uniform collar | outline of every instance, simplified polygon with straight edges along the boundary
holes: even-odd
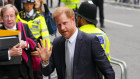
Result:
[[[32,16],[34,14],[34,10],[33,9],[29,12],[25,12],[28,14],[30,15],[28,16]]]

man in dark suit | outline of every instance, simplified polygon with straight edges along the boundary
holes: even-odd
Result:
[[[28,60],[26,63],[22,57],[22,59],[21,64],[7,65],[0,65],[0,79],[34,79],[33,77],[33,73],[31,59],[31,54],[30,56],[32,49],[31,51],[31,46],[28,42],[28,45],[27,43],[22,29],[21,34],[21,39],[20,43],[19,43],[11,48],[3,50],[0,50],[0,62],[5,61],[9,61],[11,56],[17,56],[22,55],[22,48],[25,51],[27,56]],[[17,19],[16,14],[17,16],[18,12],[14,5],[9,4],[5,6],[4,6],[1,11],[1,16],[4,24],[0,29],[13,30],[18,30],[18,24],[16,22],[16,17]],[[29,37],[30,38],[36,42],[36,40],[29,29],[27,25],[24,24],[25,34],[26,32],[27,37]]]
[[[57,25],[58,30],[59,32],[62,36],[55,38],[54,42],[53,43],[53,50],[52,48],[48,49],[46,45],[46,47],[43,46],[42,40],[40,40],[41,42],[41,47],[40,44],[38,44],[39,48],[37,48],[37,49],[40,54],[42,61],[41,66],[42,64],[42,71],[44,75],[48,75],[52,73],[56,67],[57,76],[58,74],[58,79],[98,79],[97,76],[97,67],[103,75],[104,75],[105,79],[115,79],[115,73],[107,58],[103,49],[101,46],[99,41],[97,37],[96,36],[87,34],[77,29],[75,22],[75,18],[73,10],[67,7],[60,7],[56,9],[53,14],[53,17]],[[47,42],[46,43],[47,45]]]

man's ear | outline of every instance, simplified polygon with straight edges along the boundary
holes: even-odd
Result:
[[[83,25],[87,24],[87,21],[83,18],[80,19],[81,25]]]
[[[75,21],[75,17],[72,17],[72,21],[76,22]]]
[[[76,24],[75,19],[75,17],[72,17],[71,19],[73,24]]]

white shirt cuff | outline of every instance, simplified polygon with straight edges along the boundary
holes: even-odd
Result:
[[[8,51],[8,60],[11,60],[11,58],[9,50]]]
[[[24,49],[28,50],[30,46],[28,42],[28,47]]]

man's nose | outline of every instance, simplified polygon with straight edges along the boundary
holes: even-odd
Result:
[[[11,17],[9,15],[8,20],[11,20]]]
[[[64,30],[65,28],[65,26],[63,25],[61,25],[61,30]]]
[[[9,15],[8,20],[11,20],[11,17]]]

